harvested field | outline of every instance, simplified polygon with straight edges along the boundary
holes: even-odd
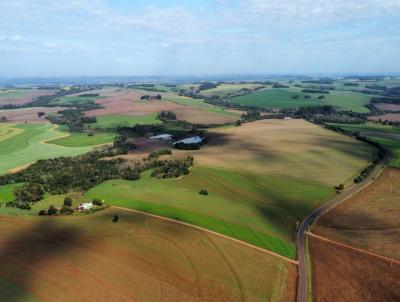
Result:
[[[174,155],[181,156],[190,154],[195,157],[196,164],[200,165],[220,167],[250,171],[254,173],[283,175],[288,177],[292,177],[309,180],[328,185],[335,185],[352,181],[355,175],[366,166],[371,159],[374,151],[370,146],[343,135],[325,129],[303,120],[263,120],[246,124],[239,127],[234,127],[211,130],[207,133],[210,137],[209,142],[198,151],[186,151],[174,150]]]
[[[309,237],[310,252],[312,267],[312,281],[313,301],[336,302],[340,301],[365,302],[388,301],[400,301],[400,265],[395,263],[391,263],[387,261],[321,240],[313,237]]]
[[[162,94],[164,99],[160,101],[141,101],[140,96],[147,94],[158,94],[137,90],[124,90],[118,91],[106,92],[103,98],[97,100],[96,102],[104,106],[106,108],[88,111],[85,115],[92,116],[114,115],[135,116],[144,116],[156,114],[162,111],[170,111],[174,112],[179,120],[186,120],[193,123],[223,123],[237,121],[239,114],[216,108],[210,105],[204,106],[202,100],[195,103],[189,98],[181,98],[180,102],[176,101],[169,101],[168,98],[177,98],[176,96],[172,97],[171,94]]]
[[[400,112],[400,104],[396,104],[382,103],[376,103],[372,105],[380,111],[387,111]]]
[[[14,89],[12,90],[0,90],[0,105],[11,104],[19,105],[24,104],[31,102],[34,98],[45,95],[52,95],[56,92],[54,90],[32,89]]]
[[[400,237],[400,169],[392,168],[387,168],[376,181],[360,192],[333,209],[319,219],[312,229],[314,233],[331,239],[340,242],[378,254],[399,259],[400,259],[400,251],[399,247]]]
[[[48,120],[45,119],[45,117],[39,118],[38,116],[38,112],[53,113],[65,109],[65,107],[34,107],[32,108],[25,108],[9,110],[0,110],[0,117],[5,117],[8,122],[19,122],[23,123],[26,121],[32,123],[48,123]]]
[[[400,112],[399,114],[393,113],[389,114],[387,114],[376,116],[370,116],[369,115],[368,120],[375,121],[379,121],[379,120],[383,121],[400,122]],[[400,106],[399,104],[398,106]]]
[[[220,237],[169,222],[115,209],[108,209],[94,214],[76,217],[10,217],[0,216],[0,225],[3,230],[0,234],[0,294],[3,299],[9,301],[94,301],[265,301],[294,301],[296,270],[294,265],[284,260]],[[114,214],[119,214],[119,223],[111,223]]]

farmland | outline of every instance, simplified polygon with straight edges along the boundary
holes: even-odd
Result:
[[[116,134],[112,133],[98,133],[89,135],[86,133],[69,133],[67,136],[46,142],[49,144],[53,144],[66,147],[85,147],[94,146],[111,143],[115,140]]]
[[[50,95],[54,94],[55,90],[37,89],[7,89],[5,90],[0,90],[0,105],[11,104],[18,105],[25,104],[31,102],[34,98],[45,95]]]
[[[342,110],[352,111],[362,113],[367,113],[371,111],[363,106],[370,102],[371,96],[355,92],[337,91],[331,91],[330,95],[326,95],[323,101],[323,104],[329,105],[340,108]]]
[[[400,259],[400,252],[398,248],[398,243],[400,239],[400,223],[398,218],[400,214],[400,206],[398,200],[400,192],[400,169],[392,168],[387,168],[375,182],[363,190],[340,205],[336,207],[323,216],[313,228],[313,232],[340,242],[372,252],[389,257]]]
[[[226,97],[229,93],[230,94],[238,92],[243,89],[252,89],[261,87],[262,85],[258,84],[248,83],[234,83],[230,84],[226,83],[227,84],[221,84],[214,88],[201,91],[201,94],[206,96],[210,96],[217,95],[222,97]]]
[[[306,106],[314,106],[322,104],[315,96],[309,99],[304,99],[305,94],[300,91],[294,91],[287,89],[267,89],[265,90],[260,90],[243,96],[235,97],[228,100],[232,102],[240,105],[260,107],[271,108],[296,108]],[[299,99],[294,99],[293,96],[299,96]]]
[[[25,108],[9,110],[0,110],[0,117],[5,117],[7,122],[20,123],[30,122],[37,123],[44,123],[48,121],[43,117],[39,118],[38,112],[43,112],[46,114],[50,114],[66,108],[60,107],[34,107],[32,108]]]
[[[109,209],[90,215],[54,218],[48,217],[10,217],[0,216],[0,224],[3,230],[0,235],[0,260],[2,267],[0,274],[0,296],[7,301],[71,301],[104,299],[108,300],[129,301],[133,300],[150,301],[170,300],[177,301],[275,301],[293,301],[294,297],[296,269],[294,265],[284,260],[226,239],[194,229],[141,215],[113,209]],[[118,223],[114,224],[110,221],[116,213],[120,218]]]
[[[393,263],[343,247],[339,246],[317,239],[309,237],[310,252],[312,267],[312,285],[313,301],[347,301],[364,302],[387,301],[398,301],[400,298],[400,264]]]
[[[372,140],[377,142],[390,149],[393,153],[393,157],[390,164],[397,167],[400,167],[400,127],[383,125],[372,123],[365,123],[363,124],[333,124],[347,131],[360,133],[363,136],[365,136]]]
[[[72,156],[81,154],[92,150],[88,147],[66,148],[64,147],[45,143],[45,142],[65,135],[65,134],[54,129],[54,126],[47,124],[0,124],[0,173],[5,173],[11,170],[27,165],[40,159],[52,158],[62,156]]]
[[[162,122],[157,119],[157,114],[150,114],[146,115],[140,116],[116,115],[103,115],[97,117],[97,122],[91,124],[87,127],[94,128],[116,128],[122,126],[132,126],[136,124],[142,124],[140,125],[151,124],[157,124]]]
[[[301,120],[268,120],[246,124],[239,127],[232,127],[209,131],[209,143],[198,151],[186,151],[174,150],[172,157],[194,156],[196,162],[191,175],[175,180],[152,180],[146,172],[139,181],[112,181],[106,182],[90,190],[82,199],[100,196],[110,203],[143,210],[200,225],[269,249],[290,257],[294,257],[293,233],[297,222],[322,201],[327,200],[333,193],[333,186],[347,179],[350,181],[368,162],[374,152],[368,145],[356,141],[348,137],[331,132]],[[143,153],[135,153],[123,157],[142,160]],[[210,190],[210,195],[205,197],[198,194],[200,189]],[[282,141],[282,132],[287,134]]]

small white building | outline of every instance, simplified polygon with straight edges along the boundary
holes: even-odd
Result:
[[[198,136],[195,136],[184,139],[174,142],[174,145],[179,143],[188,144],[198,144],[202,142],[203,140],[203,138],[197,135]]]
[[[79,205],[78,208],[78,210],[83,211],[81,210],[86,210],[90,209],[94,207],[92,203],[93,202],[87,202],[89,203],[84,203]]]
[[[170,140],[172,139],[172,135],[170,134],[158,134],[160,135],[152,136],[151,135],[150,139],[157,139],[166,140]]]

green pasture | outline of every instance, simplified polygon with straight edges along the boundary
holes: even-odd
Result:
[[[362,113],[367,113],[371,111],[363,105],[369,104],[371,99],[371,95],[367,95],[365,94],[347,91],[330,91],[330,94],[326,94],[323,100],[323,104],[330,105],[338,108],[342,110],[352,111]]]
[[[262,85],[258,84],[246,83],[237,84],[231,83],[233,84],[223,84],[219,85],[215,88],[210,89],[199,92],[203,95],[207,96],[211,96],[216,95],[221,97],[225,97],[229,94],[237,92],[245,88],[249,89],[253,89]]]
[[[56,139],[48,142],[49,144],[53,144],[62,146],[67,147],[87,147],[100,145],[113,142],[116,136],[116,133],[95,133],[90,136],[86,133],[69,133],[69,136],[61,138]]]
[[[273,89],[267,89],[261,90],[242,96],[231,98],[230,97],[229,101],[239,105],[260,107],[269,108],[295,108],[309,106],[314,106],[321,105],[321,101],[317,99],[318,94],[312,95],[310,99],[304,99],[305,94],[300,91],[302,90],[279,88]],[[300,97],[297,100],[292,98],[296,95]]]
[[[73,105],[78,103],[82,103],[90,101],[95,101],[101,98],[101,96],[92,97],[85,97],[74,95],[68,96],[68,95],[52,101],[51,103],[56,104],[61,106],[64,105]]]
[[[137,181],[113,180],[105,182],[90,190],[81,199],[103,198],[108,204],[127,207],[179,220],[206,228],[253,244],[276,252],[291,258],[295,257],[294,231],[297,223],[308,213],[322,201],[326,200],[333,194],[333,190],[328,187],[308,182],[279,177],[243,172],[201,167],[193,167],[191,175],[178,179],[160,180],[152,179],[149,172],[143,173],[141,179]],[[200,189],[207,189],[210,195],[204,196],[199,194]]]
[[[92,149],[89,147],[78,147],[70,148],[46,143],[44,142],[58,138],[65,134],[55,129],[53,125],[47,124],[1,124],[0,129],[9,129],[13,130],[15,135],[7,137],[6,139],[0,141],[0,173],[6,173],[10,170],[16,168],[32,163],[40,159],[45,159],[63,156],[76,156],[87,152]]]
[[[149,115],[137,116],[113,115],[107,115],[97,116],[97,122],[95,123],[87,124],[87,127],[95,129],[97,128],[104,129],[111,128],[115,128],[123,126],[133,126],[136,124],[157,124],[162,122],[157,119],[157,114],[147,114]]]

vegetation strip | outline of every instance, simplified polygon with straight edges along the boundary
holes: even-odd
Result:
[[[194,225],[179,221],[161,216],[156,215],[136,210],[133,209],[116,206],[111,206],[111,208],[137,213],[143,214],[147,216],[159,219],[181,225],[185,226],[205,232],[224,238],[228,239],[241,244],[255,249],[269,254],[280,258],[281,259],[285,260],[293,264],[298,265],[298,261],[288,258],[279,254],[248,243],[228,236]]]
[[[354,251],[366,254],[380,259],[388,262],[392,264],[400,265],[400,260],[395,259],[387,257],[374,253],[361,249],[353,247],[349,245],[338,242],[312,233],[308,230],[305,234],[314,238],[328,242],[335,245],[350,249]]]

